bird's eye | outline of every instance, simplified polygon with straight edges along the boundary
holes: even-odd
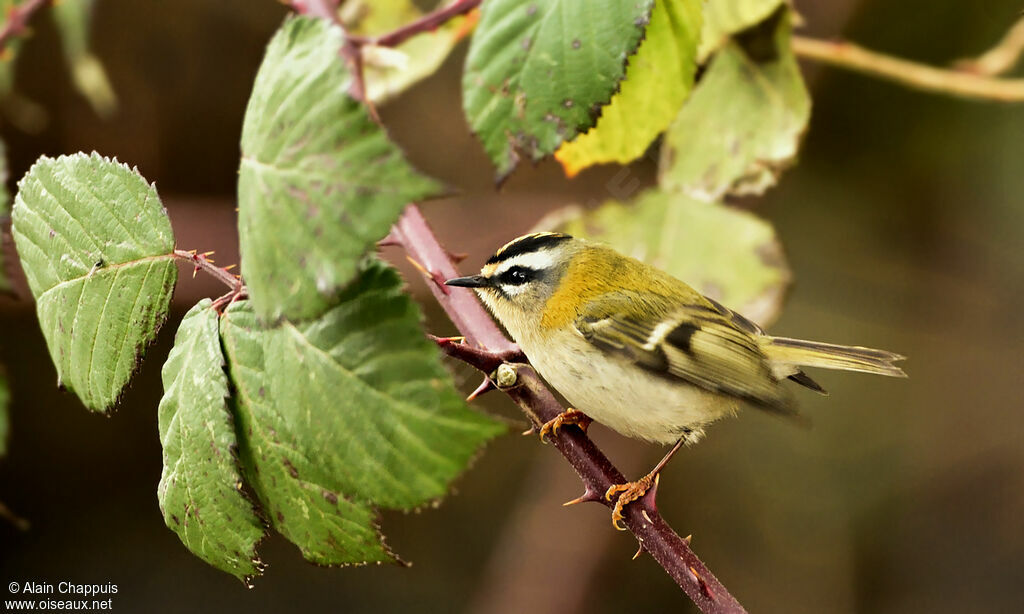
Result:
[[[515,266],[500,274],[500,283],[507,285],[521,285],[529,282],[533,280],[537,277],[537,271],[526,267]]]

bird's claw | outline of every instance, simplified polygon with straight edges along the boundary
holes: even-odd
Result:
[[[548,435],[557,435],[561,427],[568,425],[576,425],[585,433],[592,422],[591,418],[582,412],[578,410],[570,408],[557,416],[540,427],[539,434],[542,443]]]
[[[651,475],[647,475],[639,480],[623,484],[616,484],[609,487],[605,494],[605,499],[610,502],[618,495],[612,512],[612,524],[618,530],[623,531],[627,529],[621,524],[624,517],[623,511],[626,505],[644,496],[652,486],[655,478]]]

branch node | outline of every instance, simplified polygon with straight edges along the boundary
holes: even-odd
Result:
[[[446,295],[450,294],[451,290],[445,283],[446,279],[440,272],[429,270],[418,261],[407,254],[406,258],[417,270],[427,278],[442,292]]]
[[[516,369],[511,363],[503,362],[497,368],[489,378],[494,381],[496,386],[502,390],[507,390],[515,386],[518,381],[518,374]]]
[[[689,566],[689,570],[698,584],[702,592],[708,599],[715,600],[715,596],[706,582],[693,566]]]

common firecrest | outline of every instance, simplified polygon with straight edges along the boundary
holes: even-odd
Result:
[[[612,520],[618,525],[623,506],[645,494],[659,471],[681,445],[698,442],[709,423],[736,412],[742,401],[773,413],[796,414],[788,380],[824,394],[824,389],[802,371],[802,367],[816,367],[906,377],[894,363],[904,357],[887,351],[770,336],[757,325],[664,272],[600,244],[559,233],[533,233],[512,240],[487,260],[479,275],[447,280],[446,285],[472,288],[518,344],[538,373],[575,407],[543,427],[542,435],[571,422],[585,428],[591,418],[627,436],[675,446],[649,475],[636,482],[609,488],[608,499],[619,494]]]

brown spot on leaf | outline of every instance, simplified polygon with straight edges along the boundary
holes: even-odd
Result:
[[[283,458],[282,461],[291,477],[297,479],[298,477],[298,472],[296,468],[287,458]]]
[[[581,39],[574,39],[571,44],[572,48],[575,49],[580,49],[582,44],[580,40]]]
[[[327,490],[323,490],[323,495],[326,500],[333,505],[337,505],[338,501],[338,498],[336,494]]]

